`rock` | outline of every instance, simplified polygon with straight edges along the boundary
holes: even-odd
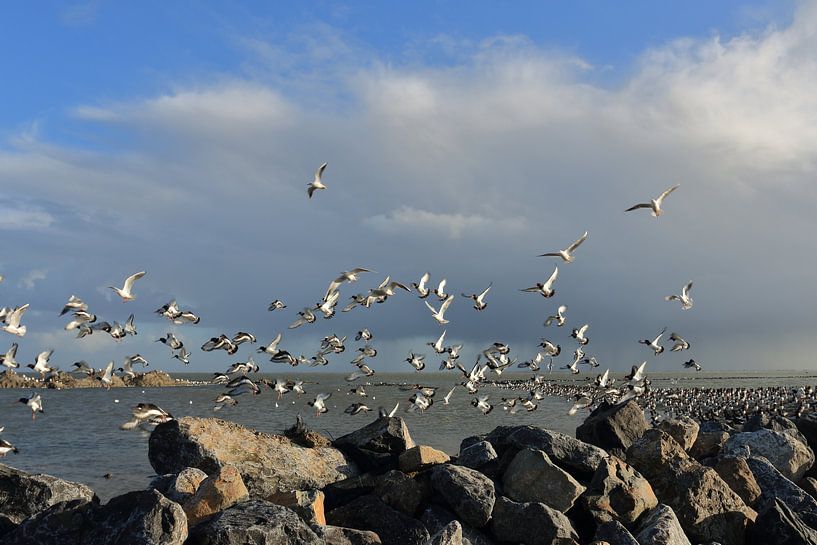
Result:
[[[793,421],[781,416],[771,415],[764,413],[754,413],[745,423],[742,428],[742,432],[750,432],[757,431],[761,429],[767,429],[779,432],[785,432],[788,430],[797,430],[797,425]]]
[[[667,433],[680,444],[684,450],[689,451],[695,443],[699,432],[699,424],[693,419],[686,416],[665,420],[659,424],[659,429]]]
[[[129,386],[144,388],[175,386],[178,384],[176,382],[171,376],[164,372],[159,370],[138,374],[127,382]]]
[[[812,477],[805,477],[796,483],[801,489],[814,498],[817,497],[817,480]]]
[[[249,499],[249,494],[238,470],[233,466],[223,466],[218,472],[202,481],[195,494],[186,501],[183,506],[190,527],[197,525],[203,520],[237,503]]]
[[[724,421],[714,420],[709,420],[707,421],[699,422],[699,432],[726,432],[730,435],[736,431],[730,424]]]
[[[744,543],[745,530],[748,524],[756,518],[756,512],[745,505],[742,499],[723,481],[715,470],[704,466],[688,456],[678,443],[667,434],[657,429],[651,429],[628,449],[628,461],[648,479],[659,502],[671,507],[687,535],[697,542],[717,541],[737,545]]]
[[[450,458],[446,453],[424,445],[418,445],[408,449],[398,456],[398,461],[399,469],[405,473],[415,472],[439,464],[448,462]]]
[[[614,448],[628,449],[632,443],[639,439],[648,428],[642,409],[635,401],[631,400],[621,405],[613,405],[603,402],[594,410],[576,430],[576,438],[607,450]]]
[[[187,521],[181,506],[169,500],[156,490],[132,492],[113,498],[104,506],[82,500],[58,503],[46,510],[26,520],[11,533],[3,536],[3,545],[20,545],[27,544],[52,545],[182,545],[188,537]]]
[[[600,465],[582,500],[597,522],[618,521],[625,525],[632,525],[643,512],[651,510],[658,505],[658,501],[649,482],[637,470],[615,457],[611,456],[606,462]]]
[[[93,490],[85,485],[63,480],[46,474],[31,474],[0,464],[0,515],[13,524],[18,524],[28,517],[43,511],[57,503],[76,500],[99,502]]]
[[[312,529],[325,541],[327,545],[381,545],[381,541],[378,535],[374,532],[334,526],[320,526]]]
[[[478,469],[491,461],[497,459],[498,455],[490,442],[482,440],[469,445],[464,448],[461,447],[457,461],[457,464],[474,469]]]
[[[472,526],[479,528],[484,527],[490,518],[496,498],[494,483],[487,477],[475,470],[459,466],[444,464],[435,467],[432,471],[432,487],[462,521]]]
[[[186,468],[173,477],[165,490],[159,490],[169,499],[175,502],[182,504],[195,494],[201,483],[207,478],[207,474],[202,470],[195,468]]]
[[[307,428],[302,418],[299,413],[296,417],[296,423],[292,426],[283,431],[283,435],[288,438],[294,443],[301,446],[309,448],[320,447],[326,447],[331,446],[331,440],[323,435],[313,430]]]
[[[714,468],[725,482],[741,497],[746,505],[754,505],[755,501],[760,497],[761,491],[745,459],[734,457],[721,457]]]
[[[779,500],[774,500],[773,504],[758,516],[756,523],[749,529],[747,537],[748,545],[817,545],[817,531],[808,526],[803,520],[784,503]]]
[[[723,446],[729,438],[729,434],[724,431],[699,431],[695,443],[689,451],[690,455],[699,460],[710,457],[717,456]]]
[[[310,490],[306,491],[301,491],[281,492],[271,497],[269,501],[276,504],[290,508],[298,514],[302,520],[311,526],[318,525],[326,525],[325,509],[324,502],[324,493],[319,490]]]
[[[428,532],[422,523],[390,507],[377,497],[372,495],[366,495],[358,498],[327,513],[327,520],[329,524],[363,530],[369,530],[375,532],[380,538],[384,545],[421,545],[429,538]]]
[[[233,506],[219,513],[191,530],[190,537],[185,545],[284,545],[323,545],[324,541],[316,535],[308,525],[292,510],[263,500],[251,500]]]
[[[817,447],[817,413],[810,413],[794,420],[796,426],[801,435],[805,438],[808,445],[814,451]],[[815,464],[808,473],[811,476],[817,476],[817,464]]]
[[[771,508],[777,498],[805,519],[810,526],[817,527],[817,500],[811,496],[784,476],[766,459],[753,456],[746,461],[761,491],[760,497],[756,503],[756,507],[760,513]]]
[[[414,517],[423,501],[430,495],[430,489],[426,489],[414,479],[398,470],[392,470],[377,478],[377,484],[372,492],[379,497],[389,506],[409,516]]]
[[[543,451],[526,448],[518,452],[506,470],[503,477],[503,484],[505,495],[518,502],[538,502],[563,512],[571,508],[576,499],[584,492],[585,488],[566,472],[555,465]]]
[[[620,523],[616,521],[611,521],[598,525],[594,538],[599,541],[605,541],[611,545],[640,545],[629,531]]]
[[[421,515],[420,519],[430,533],[435,533],[440,531],[443,527],[456,520],[456,516],[446,508],[432,503]],[[494,541],[484,533],[466,524],[461,523],[463,540],[463,545],[495,545]]]
[[[379,482],[378,476],[368,473],[364,474],[333,483],[326,486],[322,489],[325,495],[325,507],[327,511],[331,510],[339,506],[347,503],[358,497],[373,493]]]
[[[761,456],[766,458],[788,479],[796,481],[802,478],[815,461],[815,454],[807,445],[788,433],[774,431],[763,428],[756,431],[739,433],[731,436],[724,446],[721,452],[722,455],[745,456],[746,447],[749,447],[750,456]]]
[[[660,505],[648,513],[641,525],[641,529],[635,538],[640,545],[691,545],[690,541],[684,533],[678,519],[672,509],[666,505]]]
[[[565,545],[578,544],[578,537],[569,520],[564,514],[541,503],[518,503],[504,497],[499,497],[495,504],[491,524],[491,530],[494,536],[500,541],[518,543],[522,542],[528,545],[549,545],[554,544]]]
[[[453,520],[429,538],[426,545],[463,545],[463,538],[462,527],[459,521]]]
[[[400,454],[415,446],[404,421],[398,417],[381,417],[370,424],[356,431],[341,437],[334,441],[334,446],[350,456],[359,466],[363,471],[383,472],[396,467]]]
[[[284,436],[259,433],[232,422],[211,418],[186,417],[158,425],[149,439],[149,460],[157,473],[177,473],[188,467],[198,468],[210,474],[216,473],[224,465],[233,465],[238,469],[251,498],[267,498],[280,491],[317,489],[359,473],[357,467],[338,450],[331,447],[306,448],[296,444]]]

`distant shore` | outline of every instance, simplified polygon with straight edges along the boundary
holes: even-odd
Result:
[[[19,373],[3,372],[0,376],[0,388],[41,389],[39,388],[52,389],[103,388],[107,387],[95,377],[87,376],[78,377],[68,372],[58,372],[50,375],[43,379]],[[157,370],[144,373],[138,373],[134,376],[113,376],[109,387],[114,388],[140,387],[145,388],[195,386],[207,384],[207,382],[172,377],[166,372]]]

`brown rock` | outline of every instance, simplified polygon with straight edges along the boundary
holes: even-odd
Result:
[[[415,472],[432,466],[450,461],[450,457],[445,453],[429,446],[421,445],[417,445],[400,454],[398,460],[399,469],[406,473]]]
[[[307,491],[302,491],[280,492],[270,497],[269,501],[275,504],[288,507],[294,511],[308,524],[312,525],[317,524],[322,525],[326,525],[325,511],[324,506],[324,495],[322,491],[318,490],[311,490]]]
[[[504,492],[506,496],[518,502],[538,502],[563,512],[571,508],[576,499],[584,492],[585,488],[569,474],[554,464],[544,451],[530,449],[523,449],[518,452],[506,470],[503,477]]]
[[[183,508],[188,520],[188,525],[193,526],[205,519],[237,503],[249,498],[249,494],[238,470],[232,466],[226,466],[221,468],[219,472],[202,481],[194,495],[184,503]]]
[[[328,525],[321,528],[322,532],[322,537],[325,539],[326,545],[381,545],[381,541],[379,537],[375,532]]]
[[[606,450],[613,448],[627,449],[633,442],[640,438],[648,428],[642,408],[635,401],[631,400],[622,405],[613,405],[603,402],[596,408],[576,430],[576,438]]]
[[[377,477],[376,484],[373,493],[379,497],[389,506],[409,516],[415,516],[421,504],[431,493],[430,485],[424,487],[415,479],[397,470],[393,470]]]
[[[761,495],[761,490],[745,459],[736,457],[724,457],[719,459],[714,469],[715,469],[720,476],[743,500],[746,505],[752,506],[758,499]]]
[[[404,421],[398,417],[380,417],[369,425],[337,439],[333,443],[336,448],[340,449],[354,460],[363,471],[383,472],[396,467],[399,455],[415,446],[414,442]]]
[[[649,482],[636,470],[616,457],[612,456],[599,466],[587,491],[582,498],[597,523],[602,523],[616,520],[625,525],[632,525],[643,512],[650,510],[658,505],[658,501]]]
[[[723,446],[729,438],[728,432],[724,431],[699,431],[695,442],[689,452],[691,456],[699,460],[710,457],[717,456]]]
[[[796,483],[804,491],[808,494],[813,497],[817,497],[817,480],[812,477],[805,477]]]
[[[689,451],[693,446],[696,441],[699,430],[699,425],[695,420],[689,417],[684,416],[662,421],[659,425],[659,429],[667,433],[680,444],[684,450]]]

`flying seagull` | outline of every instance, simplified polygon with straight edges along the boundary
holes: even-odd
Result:
[[[555,293],[555,289],[553,289],[553,285],[558,275],[558,266],[554,270],[554,271],[546,282],[542,283],[537,283],[532,287],[521,290],[526,292],[539,293],[546,298],[552,297]]]
[[[689,294],[690,291],[693,285],[691,281],[682,287],[681,295],[670,295],[665,297],[665,301],[672,301],[676,300],[681,302],[682,306],[682,310],[687,310],[691,309],[693,305],[693,301]]]
[[[462,296],[473,300],[474,302],[473,308],[478,311],[482,311],[487,307],[487,303],[484,302],[484,298],[492,287],[492,283],[484,290],[478,294],[473,294],[469,295],[462,292]]]
[[[638,203],[624,211],[630,211],[642,208],[646,208],[651,209],[651,216],[658,218],[662,213],[661,205],[666,197],[679,187],[680,184],[676,184],[663,192],[658,198],[649,200],[651,202],[643,203]]]
[[[121,289],[113,286],[109,286],[109,288],[115,291],[123,300],[123,302],[128,301],[135,299],[135,297],[132,293],[133,284],[137,280],[146,275],[146,271],[141,271],[130,276],[125,280],[124,285]]]
[[[316,190],[325,190],[326,186],[322,183],[321,178],[322,175],[327,166],[327,163],[323,163],[317,170],[315,173],[313,181],[308,185],[307,193],[310,199]]]
[[[571,244],[565,249],[553,252],[542,254],[538,257],[560,257],[564,262],[569,263],[573,262],[574,260],[573,252],[585,241],[588,236],[588,232],[586,230],[584,234]]]
[[[444,315],[446,311],[453,301],[455,296],[450,294],[440,306],[438,311],[431,305],[426,301],[424,301],[426,305],[432,313],[432,317],[441,325],[449,323],[449,321],[445,319]]]

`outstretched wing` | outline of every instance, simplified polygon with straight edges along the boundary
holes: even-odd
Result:
[[[134,274],[130,276],[125,280],[124,287],[124,292],[131,292],[132,288],[135,281],[143,277],[146,273],[146,271],[142,271]]]
[[[661,204],[663,200],[675,190],[679,187],[680,184],[676,184],[666,190],[656,199],[657,203]]]
[[[642,208],[652,208],[651,204],[649,203],[639,203],[625,210],[625,212],[630,211],[631,211]]]
[[[567,248],[567,252],[570,253],[574,251],[585,241],[588,236],[588,232],[586,230],[583,235],[580,237]]]

